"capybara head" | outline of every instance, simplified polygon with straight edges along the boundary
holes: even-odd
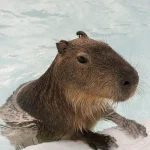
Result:
[[[82,93],[95,97],[111,99],[115,102],[124,101],[130,98],[135,92],[139,81],[139,77],[137,71],[126,61],[107,44],[103,42],[94,40],[89,38],[86,33],[82,31],[78,31],[77,34],[80,37],[71,41],[66,41],[62,40],[56,44],[58,50],[58,54],[55,60],[56,63],[55,72],[57,79],[64,88],[69,89],[73,91],[82,91]]]

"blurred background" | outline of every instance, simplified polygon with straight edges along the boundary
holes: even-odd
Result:
[[[106,42],[126,59],[138,70],[140,77],[140,83],[136,95],[127,102],[119,104],[117,111],[121,114],[131,119],[141,121],[149,117],[150,117],[150,98],[149,100],[150,92],[150,0],[138,0],[134,1],[128,0],[73,0],[66,1],[62,0],[0,0],[0,104],[1,106],[12,93],[20,84],[37,78],[45,72],[48,67],[49,67],[57,52],[55,43],[62,39],[66,40],[70,40],[77,37],[76,35],[76,31],[81,30],[85,31],[91,38],[104,41]],[[0,136],[0,149],[5,150],[13,150],[8,141],[4,137]],[[107,122],[101,121],[95,128],[96,131],[113,126],[112,122]]]

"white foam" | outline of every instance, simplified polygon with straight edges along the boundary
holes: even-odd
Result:
[[[139,137],[138,139],[134,139],[129,135],[128,135],[120,129],[119,128],[119,127],[107,129],[103,131],[103,133],[108,134],[114,136],[117,140],[117,144],[118,142],[119,148],[116,150],[150,150],[150,119],[146,119],[142,124],[147,128],[148,137],[144,138],[145,137]],[[45,143],[33,146],[28,147],[23,150],[26,150],[60,150],[92,150],[87,145],[81,142],[65,141],[58,141],[60,142],[55,142]]]

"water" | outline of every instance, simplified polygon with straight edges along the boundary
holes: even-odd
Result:
[[[127,1],[119,0],[118,1],[112,0],[75,0],[77,1],[71,0],[67,1],[61,0],[23,0],[25,1],[17,0],[0,0],[0,76],[0,104],[3,104],[9,95],[22,83],[39,77],[48,67],[57,53],[55,43],[62,39],[69,40],[76,37],[75,33],[79,30],[85,31],[90,37],[108,42],[113,48],[128,60],[131,64],[137,68],[140,76],[140,84],[136,96],[129,101],[125,103],[120,104],[118,108],[118,112],[127,117],[139,121],[144,119],[150,117],[150,103],[149,99],[150,87],[150,40],[150,0],[139,0],[135,1],[125,0]],[[13,148],[4,137],[0,137],[0,149],[5,150],[13,150]],[[112,126],[112,124],[107,122],[107,123],[98,124],[95,130],[100,130],[106,127]]]

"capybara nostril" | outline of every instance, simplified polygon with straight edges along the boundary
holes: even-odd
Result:
[[[138,76],[136,74],[130,74],[130,75],[128,75],[129,76],[124,78],[123,80],[121,80],[121,85],[123,88],[131,88],[138,85],[139,79]],[[127,76],[127,75],[126,76]]]
[[[122,84],[126,87],[131,85],[131,82],[129,81],[126,81]]]
[[[135,79],[132,80],[132,77],[128,76],[130,77],[125,77],[121,79],[120,84],[120,85],[122,89],[123,90],[127,89],[131,89],[132,87],[133,86],[134,86],[133,80]],[[135,84],[136,84],[136,83],[135,82]]]

